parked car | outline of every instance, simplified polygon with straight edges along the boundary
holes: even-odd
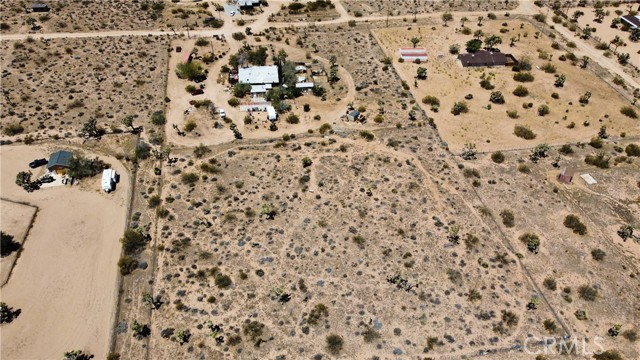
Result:
[[[177,46],[175,50],[176,50],[177,53],[180,53],[182,51],[182,47],[178,46]]]
[[[200,88],[198,88],[191,92],[191,95],[196,96],[194,95],[199,95],[204,93],[204,90]]]
[[[222,109],[219,109],[219,114],[222,119],[226,118],[226,114],[224,110],[225,109],[220,108]]]
[[[47,164],[49,162],[45,159],[37,159],[29,163],[29,167],[33,169]]]
[[[50,183],[56,180],[50,175],[43,175],[39,180],[40,183]]]
[[[205,81],[207,79],[206,75],[202,74],[195,76],[193,79],[194,82],[199,83]]]

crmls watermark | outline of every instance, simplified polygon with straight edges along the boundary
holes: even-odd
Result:
[[[602,344],[603,338],[598,336],[589,339],[585,336],[580,337],[576,336],[572,338],[565,336],[560,338],[552,337],[539,337],[533,336],[525,339],[523,347],[524,352],[531,355],[547,354],[581,355],[585,356],[594,355],[598,355],[604,352],[604,348]]]

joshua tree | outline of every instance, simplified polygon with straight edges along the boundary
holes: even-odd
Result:
[[[492,103],[499,104],[504,104],[505,101],[504,98],[503,94],[499,91],[493,91],[490,96],[490,100]]]
[[[593,31],[595,31],[595,28],[589,27],[587,24],[582,30],[582,38],[585,39],[585,40],[590,38]]]
[[[527,305],[527,309],[530,310],[536,310],[537,308],[538,302],[539,304],[539,299],[536,297],[532,297]]]
[[[6,303],[2,302],[0,302],[0,324],[5,323],[9,323],[13,321],[17,316],[20,312],[20,310],[14,311]]]
[[[179,330],[176,335],[175,341],[180,345],[182,345],[187,342],[189,341],[190,335],[189,330]]]
[[[87,360],[91,357],[86,354],[84,354],[84,352],[80,350],[72,350],[74,351],[65,352],[64,355],[63,360]]]
[[[311,166],[313,162],[312,161],[309,157],[304,157],[302,160],[302,164],[304,168]]]
[[[454,245],[458,245],[460,240],[459,231],[460,233],[461,227],[458,225],[452,225],[449,229],[449,231],[447,237],[448,241]]]
[[[583,104],[584,105],[588,104],[591,96],[592,96],[591,92],[588,91],[579,98],[579,103]]]
[[[608,335],[614,337],[618,336],[621,330],[622,326],[621,324],[614,324],[608,331]]]
[[[598,137],[601,139],[606,139],[610,136],[607,133],[607,127],[603,125],[604,126],[601,126],[598,133]]]
[[[417,78],[423,80],[427,78],[427,69],[423,67],[418,67],[417,72]]]
[[[146,325],[141,324],[136,320],[134,320],[131,326],[131,328],[134,337],[143,336],[144,336],[146,328]]]
[[[132,115],[126,115],[122,120],[123,125],[124,125],[131,128],[131,131],[133,132],[135,131],[135,127],[133,125],[134,120],[134,116]]]
[[[611,45],[615,46],[614,51],[615,52],[617,52],[617,48],[620,46],[626,45],[625,44],[621,37],[616,35],[610,42],[610,46]]]
[[[620,64],[625,65],[627,64],[629,59],[630,59],[630,54],[626,53],[621,53],[617,55],[618,61]]]
[[[584,12],[579,10],[576,10],[572,15],[572,20],[573,22],[577,22],[580,17],[584,15]]]
[[[547,153],[548,152],[550,148],[548,144],[543,143],[538,145],[533,149],[532,148],[532,153],[530,154],[530,158],[533,162],[537,162],[540,158],[544,158],[548,156]]]
[[[540,240],[538,236],[534,234],[527,233],[521,236],[520,235],[520,240],[526,245],[528,250],[533,253],[536,254],[538,253],[540,244]]]
[[[233,132],[235,139],[241,140],[243,137],[239,130],[238,129],[236,124],[235,123],[231,123],[230,128],[231,131]]]
[[[469,21],[469,19],[468,18],[463,16],[460,20],[461,22],[461,27],[464,27],[465,22]]]
[[[337,57],[334,55],[330,55],[329,58],[330,65],[331,67],[335,67],[337,62]]]
[[[267,219],[272,220],[273,220],[276,214],[276,212],[272,204],[263,204],[262,206],[262,210],[261,214],[265,216],[266,216]]]
[[[482,22],[484,19],[484,17],[482,16],[480,16],[477,18],[478,22],[478,26],[482,26]]]
[[[629,238],[633,236],[633,232],[634,228],[630,225],[622,225],[617,232],[618,235],[625,241]]]
[[[479,39],[484,36],[484,34],[482,30],[476,30],[473,35],[473,36],[475,39]]]
[[[444,24],[445,28],[446,27],[448,22],[452,20],[453,20],[453,15],[451,13],[447,12],[446,12],[442,14],[441,19],[443,20]]]
[[[566,77],[563,73],[556,78],[554,85],[557,87],[563,87],[566,80]]]
[[[466,143],[462,153],[461,156],[464,160],[471,160],[476,158],[477,151],[476,149],[476,145],[472,143]]]
[[[421,38],[417,37],[412,37],[410,40],[414,48],[421,42]]]
[[[603,20],[606,14],[604,10],[601,8],[596,8],[595,10],[596,22],[602,23]]]
[[[632,30],[631,29],[631,33],[629,39],[634,42],[636,42],[640,40],[640,28],[636,28]]]
[[[102,130],[98,128],[96,119],[92,117],[88,119],[86,123],[84,124],[82,129],[79,133],[84,137],[88,139],[91,138],[100,138],[102,134]]]
[[[581,60],[582,61],[581,68],[583,68],[583,69],[587,67],[589,63],[590,59],[589,57],[585,55],[585,56],[582,57]]]

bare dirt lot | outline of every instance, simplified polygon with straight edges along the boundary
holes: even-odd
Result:
[[[0,200],[0,217],[2,220],[2,231],[7,234],[13,236],[13,241],[22,244],[26,236],[37,210],[35,207],[5,200]],[[7,281],[14,264],[18,256],[18,252],[14,252],[7,257],[3,257],[0,261],[1,271],[0,285],[4,285]]]
[[[26,170],[28,162],[35,158],[46,157],[52,149],[61,149],[57,146],[2,146],[0,154],[2,161],[2,196],[8,199],[27,202],[39,207],[38,215],[10,278],[7,284],[2,287],[2,301],[23,312],[11,324],[2,324],[2,359],[28,359],[61,358],[65,351],[80,349],[104,359],[106,355],[115,306],[117,262],[121,247],[118,240],[124,227],[127,191],[129,178],[124,168],[114,158],[105,158],[121,175],[117,191],[111,194],[106,194],[100,190],[100,177],[85,180],[79,185],[71,187],[63,186],[41,189],[29,194],[15,184],[15,174],[19,171]]]
[[[120,123],[126,115],[133,114],[137,123],[147,123],[151,112],[164,109],[164,99],[168,40],[164,37],[124,37],[120,38],[101,38],[7,41],[2,43],[2,73],[3,93],[0,100],[2,125],[19,124],[23,129],[23,133],[32,133],[35,137],[44,135],[75,136],[89,118],[94,117],[100,126],[109,131],[125,127]]]
[[[553,40],[541,35],[536,35],[536,29],[526,21],[513,19],[504,21],[489,21],[478,27],[476,22],[470,22],[465,25],[471,29],[471,33],[480,30],[486,35],[498,35],[502,37],[502,45],[497,46],[504,52],[513,54],[516,59],[530,58],[534,82],[518,82],[513,79],[515,73],[508,67],[463,68],[455,55],[449,54],[449,47],[454,44],[460,45],[460,52],[465,52],[465,44],[474,35],[465,35],[453,26],[447,27],[437,26],[434,31],[431,27],[394,28],[374,30],[388,57],[394,58],[394,65],[403,79],[413,83],[418,67],[427,67],[427,80],[417,80],[418,87],[410,86],[415,99],[422,99],[427,95],[436,97],[441,103],[436,114],[429,105],[420,103],[435,121],[443,138],[454,151],[460,151],[465,143],[475,143],[480,150],[508,149],[532,146],[531,142],[561,144],[565,142],[589,141],[603,124],[615,136],[625,133],[632,136],[640,133],[638,121],[622,115],[619,109],[630,104],[625,99],[591,72],[568,60],[564,61],[558,60],[565,52],[552,49]],[[419,45],[425,47],[430,58],[427,64],[398,63],[398,47],[412,47],[410,39],[414,37],[421,38]],[[536,134],[535,140],[526,140],[518,137],[513,133],[516,125],[526,126]],[[451,112],[454,103],[462,101],[467,103],[470,112],[454,116]],[[499,90],[504,96],[505,104],[490,103],[490,94]],[[565,87],[559,88],[553,85],[558,74],[566,75]],[[520,85],[528,89],[528,96],[518,97],[512,93]],[[587,92],[593,93],[587,105],[582,106],[578,99]],[[480,81],[487,78],[494,87],[490,90],[482,89]],[[550,113],[541,117],[537,110],[542,105],[548,105]],[[548,63],[555,67],[555,73],[548,73],[543,70]],[[508,117],[507,111],[517,111],[517,118]],[[508,45],[512,37],[517,39],[513,48]],[[530,103],[532,107],[525,109],[522,105]],[[473,99],[465,99],[469,93]]]
[[[344,0],[340,1],[350,14],[357,17],[370,15],[381,16],[391,15],[392,16],[422,14],[428,13],[466,11],[491,11],[510,10],[515,9],[518,5],[517,1],[484,0],[456,1],[447,2],[443,1],[421,0],[416,1],[412,0],[396,0],[378,1],[356,0]]]

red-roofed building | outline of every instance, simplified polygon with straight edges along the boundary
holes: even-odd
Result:
[[[423,62],[428,60],[427,52],[425,48],[400,48],[399,50],[401,58],[405,61],[412,62],[416,60],[419,60]]]

